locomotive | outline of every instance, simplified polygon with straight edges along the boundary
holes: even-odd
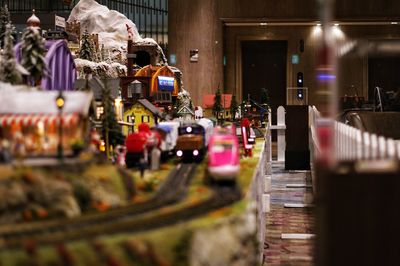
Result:
[[[223,129],[217,128],[214,133],[210,138],[208,149],[208,171],[210,176],[216,181],[221,180],[225,180],[234,181],[240,169],[239,150],[239,145],[238,140],[236,136],[236,130],[234,126],[230,128]]]
[[[208,141],[209,143],[209,138],[213,131],[213,123],[210,119],[203,118],[198,121],[189,123],[184,123],[179,127],[178,132],[179,135],[177,140],[175,149],[177,157],[185,161],[201,161],[204,157],[207,151]]]

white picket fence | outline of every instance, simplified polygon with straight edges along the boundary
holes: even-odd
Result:
[[[362,159],[366,160],[371,159],[371,160],[384,159],[400,159],[400,141],[396,141],[390,138],[387,138],[366,132],[360,130],[340,122],[334,121],[334,131],[335,153],[333,156],[335,156],[337,161],[361,160]],[[319,145],[316,133],[316,126],[321,117],[315,106],[310,106],[309,111],[310,133],[310,142],[311,158],[314,162],[315,155],[319,152]]]
[[[286,146],[285,133],[286,127],[285,120],[285,116],[286,112],[284,107],[280,105],[277,109],[277,123],[276,125],[272,125],[271,109],[269,112],[268,126],[270,130],[277,130],[277,161],[280,162],[284,162],[285,160],[285,150]],[[270,161],[272,161],[272,153],[270,153],[271,159],[270,157]],[[270,138],[269,144],[273,143],[272,142]],[[268,136],[271,138],[271,134]]]

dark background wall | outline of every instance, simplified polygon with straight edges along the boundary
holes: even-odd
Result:
[[[257,0],[190,0],[169,0],[169,35],[170,53],[176,54],[177,61],[176,66],[183,70],[185,87],[191,92],[196,104],[201,104],[203,93],[213,93],[218,86],[228,92],[234,92],[239,95],[241,90],[241,41],[250,40],[288,40],[287,73],[287,87],[294,86],[296,82],[295,73],[300,71],[304,72],[305,80],[304,86],[309,87],[309,98],[311,104],[315,103],[315,97],[316,83],[314,79],[315,73],[316,49],[317,39],[314,33],[314,25],[284,26],[262,26],[254,24],[253,26],[241,26],[228,24],[232,22],[260,22],[265,20],[275,22],[314,22],[318,21],[317,1],[311,0],[298,1],[288,0],[275,1]],[[400,1],[356,0],[351,1],[337,0],[334,9],[334,18],[341,21],[400,21]],[[368,92],[368,55],[349,54],[339,60],[339,95],[350,94],[353,86],[367,98]],[[380,39],[389,39],[400,40],[400,25],[370,25],[358,26],[339,26],[345,35],[342,43],[357,39],[375,40]],[[199,63],[190,63],[189,54],[190,49],[199,49]],[[292,54],[298,54],[300,58],[300,63],[296,65],[291,64],[291,58]],[[299,39],[305,40],[305,53],[299,53]]]

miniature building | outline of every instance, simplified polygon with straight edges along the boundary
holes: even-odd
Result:
[[[23,147],[24,152],[23,156],[32,156],[55,155],[59,141],[58,128],[60,121],[60,115],[55,100],[59,92],[55,91],[17,90],[14,86],[3,83],[0,88],[0,131],[3,138],[10,142],[11,146],[16,148],[10,152],[18,152],[16,146]],[[63,108],[61,117],[63,134],[62,139],[62,144],[66,154],[72,153],[72,146],[73,142],[88,137],[88,117],[91,106],[93,95],[92,93],[74,91],[64,93],[65,104]]]
[[[31,17],[28,18],[27,23],[27,27],[32,27],[37,29],[40,30],[41,22],[39,18],[35,15],[35,9],[33,9],[32,12],[33,13]]]
[[[73,35],[77,37],[78,41],[79,44],[80,40],[80,22],[76,20],[75,20],[71,22],[66,22],[66,31],[69,35]]]
[[[48,90],[74,90],[74,84],[77,77],[76,68],[73,56],[68,48],[67,43],[63,40],[49,40],[45,42],[45,47],[48,51],[45,56],[45,61],[49,70],[50,70],[50,75],[42,77],[41,84],[41,88]],[[22,42],[19,42],[14,48],[15,53],[17,61],[21,63],[22,57],[22,49],[21,51]]]
[[[93,48],[94,46],[95,51],[99,51],[99,38],[98,34],[90,34],[89,37],[90,42],[93,43]]]
[[[158,119],[161,118],[161,113],[157,107],[156,107],[146,99],[139,99],[137,102],[128,108],[126,108],[123,116],[124,122],[128,124],[134,124],[130,127],[124,127],[123,132],[126,135],[134,131],[138,130],[138,125],[142,123],[147,123],[151,127],[155,126],[158,122]]]
[[[156,65],[159,63],[160,59],[160,54],[158,50],[158,45],[149,43],[144,45],[142,44],[133,43],[132,49],[130,53],[135,54],[135,63],[140,66],[143,67],[150,64],[152,65]]]
[[[203,96],[203,113],[204,117],[213,117],[213,113],[212,110],[213,108],[215,95],[213,94],[208,94]],[[221,116],[226,119],[231,119],[230,108],[232,98],[232,94],[221,94],[221,102],[224,109],[224,114]]]
[[[183,120],[189,121],[193,120],[195,116],[194,112],[189,108],[187,106],[183,106],[183,107],[179,109],[177,113],[179,117],[180,116]]]

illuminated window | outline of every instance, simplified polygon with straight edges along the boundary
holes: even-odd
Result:
[[[150,116],[144,115],[142,117],[142,123],[149,123],[150,121]]]
[[[102,106],[97,106],[96,111],[96,115],[97,119],[100,119],[102,115],[104,112],[104,107]]]

